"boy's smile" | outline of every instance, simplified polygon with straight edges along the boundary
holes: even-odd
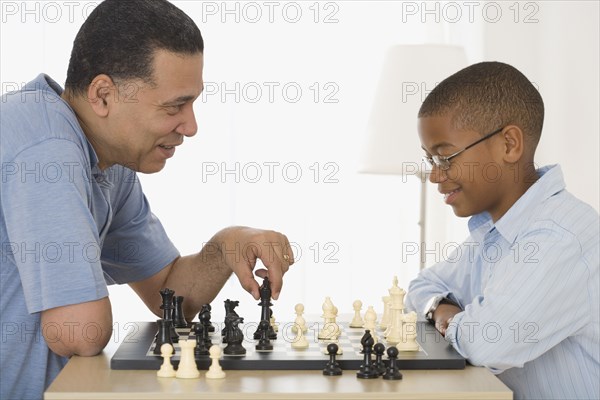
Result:
[[[500,143],[502,139],[501,130],[496,130],[486,139],[480,143],[475,143],[482,138],[482,133],[469,130],[457,130],[452,125],[452,120],[450,116],[420,117],[418,126],[420,139],[427,158],[434,156],[448,157],[467,148],[465,151],[451,158],[449,167],[446,171],[435,165],[431,171],[430,182],[438,184],[438,191],[444,195],[444,202],[452,207],[457,216],[465,217],[474,215],[486,211],[497,219],[506,211],[506,192],[503,188],[510,179],[507,175],[509,171],[502,158]]]

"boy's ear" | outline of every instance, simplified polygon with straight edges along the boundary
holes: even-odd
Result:
[[[112,80],[108,75],[100,74],[94,78],[88,87],[87,96],[87,100],[95,114],[99,117],[106,117],[108,114],[112,97],[118,95],[116,92],[117,88]]]
[[[520,160],[524,154],[525,148],[525,139],[523,131],[518,126],[514,125],[509,125],[503,130],[502,135],[504,142],[504,152],[503,157],[506,162],[510,163],[514,163]]]

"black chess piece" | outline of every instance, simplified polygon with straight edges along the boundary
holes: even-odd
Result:
[[[370,330],[366,330],[365,333],[361,339],[361,343],[363,346],[364,361],[357,372],[357,377],[363,379],[373,379],[379,377],[379,373],[374,367],[371,357],[373,350],[374,340],[371,334],[370,335]]]
[[[182,310],[182,305],[184,298],[183,296],[174,296],[173,299],[174,308],[172,312],[172,318],[175,328],[186,328],[189,326],[186,320]]]
[[[194,332],[195,336],[196,344],[194,351],[195,357],[205,356],[209,355],[209,349],[206,345],[206,343],[203,338],[204,336],[204,326],[200,322],[194,323]]]
[[[243,322],[243,318],[233,314],[230,314],[230,316],[226,318],[226,335],[223,340],[228,344],[223,350],[224,354],[231,355],[242,355],[246,354],[246,349],[242,345],[244,338],[242,330],[239,328],[239,324]]]
[[[235,313],[235,307],[239,306],[239,301],[235,301],[228,299],[227,298],[224,302],[225,310],[225,320],[224,325],[226,326],[222,329],[221,334],[224,338],[226,335],[227,323],[227,319],[230,315],[232,319],[235,315],[235,317],[239,317],[239,316],[236,311]]]
[[[267,337],[272,340],[276,339],[277,336],[272,327],[270,323],[270,317],[271,313],[270,308],[273,304],[270,302],[271,296],[272,291],[271,291],[269,279],[266,276],[263,280],[263,283],[260,288],[260,297],[261,301],[257,304],[261,306],[261,322],[265,319],[268,323],[264,328],[267,332]],[[262,337],[261,332],[261,323],[253,335],[254,339],[259,339]]]
[[[169,322],[169,330],[171,338],[172,343],[178,343],[179,337],[177,333],[173,324],[172,318],[173,302],[173,297],[175,292],[171,289],[165,288],[159,292],[162,298],[162,304],[160,307],[163,311],[163,319]]]
[[[201,314],[206,311],[211,315],[210,313],[211,313],[212,308],[210,304],[204,304],[201,309],[200,311],[200,315]],[[209,319],[209,323],[208,332],[210,333],[215,332],[215,327]]]
[[[402,380],[402,375],[398,368],[396,363],[399,352],[397,348],[392,346],[387,349],[387,353],[389,360],[389,364],[383,376],[383,379],[388,380]]]
[[[173,355],[175,352],[175,348],[171,339],[170,332],[171,320],[157,319],[158,332],[156,338],[156,345],[153,352],[156,355],[161,355],[161,346],[166,343],[170,343],[173,348]]]
[[[199,324],[201,324],[203,328],[203,334],[202,339],[204,342],[206,347],[209,348],[212,346],[212,343],[209,335],[211,322],[210,324],[210,322],[211,314],[210,316],[210,311],[206,310],[200,314],[199,317]]]
[[[330,358],[323,370],[323,375],[330,376],[335,376],[342,375],[342,370],[339,364],[336,360],[336,356],[338,351],[338,345],[334,343],[327,344],[327,351]]]
[[[268,326],[270,326],[270,322],[267,320],[262,320],[259,325],[259,329],[261,336],[258,343],[254,348],[258,351],[266,351],[273,350],[273,346],[270,342],[268,335]]]
[[[385,347],[382,343],[378,343],[374,345],[374,350],[376,358],[375,357],[374,367],[377,371],[380,376],[384,374],[386,370],[386,367],[384,362],[383,361],[383,356],[385,351]]]

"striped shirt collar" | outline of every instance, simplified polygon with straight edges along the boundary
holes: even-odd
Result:
[[[468,225],[472,236],[477,240],[482,240],[485,234],[496,229],[502,237],[510,243],[514,243],[522,227],[527,224],[535,208],[545,200],[557,193],[565,189],[565,185],[562,171],[560,165],[548,165],[537,170],[539,178],[511,207],[498,221],[494,224],[490,215],[486,212],[475,215],[469,220]]]

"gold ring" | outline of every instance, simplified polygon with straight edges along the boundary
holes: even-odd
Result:
[[[284,253],[283,258],[287,263],[288,261],[289,263],[290,259],[289,255],[285,254]]]

